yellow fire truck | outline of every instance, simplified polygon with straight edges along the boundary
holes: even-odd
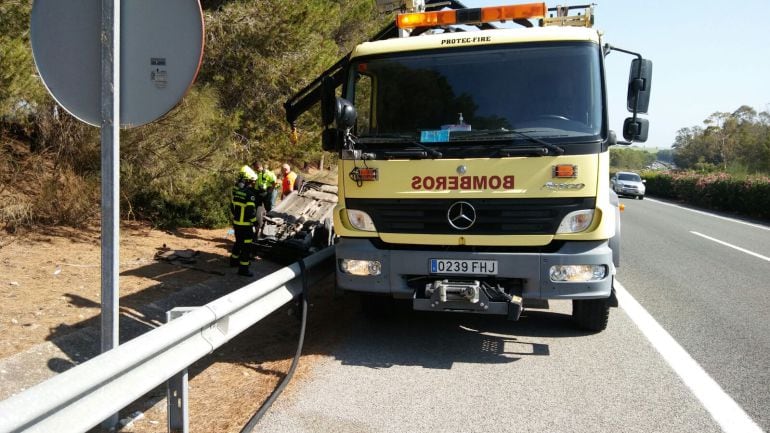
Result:
[[[394,26],[361,45],[304,91],[322,99],[323,148],[339,153],[339,201],[334,211],[338,288],[366,293],[367,306],[377,306],[390,298],[410,299],[415,310],[467,312],[505,315],[516,321],[525,307],[543,307],[550,300],[572,300],[574,321],[580,327],[595,331],[605,330],[613,300],[612,284],[620,258],[620,222],[617,197],[609,189],[609,146],[647,140],[648,121],[636,115],[646,113],[649,102],[652,63],[638,54],[602,43],[602,34],[593,27],[594,17],[592,5],[548,8],[542,3],[469,9],[454,1],[437,4],[406,0]],[[624,122],[622,143],[609,128],[604,57],[614,50],[633,55],[628,90],[628,110],[634,114]],[[301,97],[286,104],[290,123],[304,107]],[[499,22],[517,23],[517,28],[500,28]]]

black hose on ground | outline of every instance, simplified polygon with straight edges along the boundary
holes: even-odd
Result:
[[[289,370],[276,388],[243,428],[240,433],[251,433],[256,425],[261,419],[280,395],[291,379],[299,362],[304,342],[306,328],[308,304],[308,280],[307,271],[304,259],[298,262],[299,264],[302,277],[302,293],[300,296],[302,307],[301,324],[299,340],[297,350]]]

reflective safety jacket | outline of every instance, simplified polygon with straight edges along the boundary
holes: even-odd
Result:
[[[270,170],[265,169],[265,170],[256,173],[256,188],[261,191],[265,191],[266,189],[274,187],[277,182],[277,178],[275,174]]]
[[[257,220],[256,199],[256,193],[251,187],[240,187],[237,185],[232,188],[232,194],[231,209],[233,225],[242,226],[251,226],[255,224]]]

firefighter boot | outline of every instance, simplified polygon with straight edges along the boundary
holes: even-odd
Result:
[[[239,268],[237,274],[241,276],[252,277],[255,275],[250,271],[249,266],[249,264],[241,264],[243,263],[239,264]]]

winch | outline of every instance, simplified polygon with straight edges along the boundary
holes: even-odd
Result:
[[[468,312],[505,315],[511,320],[518,320],[523,309],[523,301],[520,296],[507,293],[501,285],[479,280],[454,280],[445,279],[436,280],[426,284],[424,292],[425,298],[418,297],[416,293],[412,303],[415,310],[432,311],[443,311]]]

